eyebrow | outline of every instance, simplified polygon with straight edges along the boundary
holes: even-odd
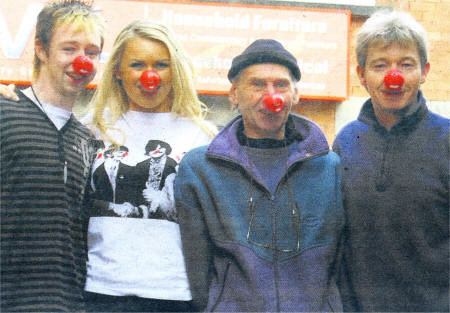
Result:
[[[64,41],[58,44],[61,45],[79,45],[81,44],[77,41],[72,41],[68,40],[70,41]],[[100,46],[96,44],[87,44],[87,47],[92,48],[96,48],[100,50],[101,50]]]
[[[381,61],[385,61],[389,59],[386,57],[380,57],[375,59],[374,59],[369,62],[371,63]],[[416,61],[416,59],[412,56],[407,56],[400,58],[400,61],[405,60],[409,60]]]
[[[132,58],[131,57],[130,62],[144,62],[146,61],[145,59],[147,58],[143,57],[138,57],[140,58]],[[170,64],[171,60],[170,59],[166,59],[158,60],[158,59],[154,61],[159,62],[169,62]]]

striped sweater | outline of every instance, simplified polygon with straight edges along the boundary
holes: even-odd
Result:
[[[20,94],[20,102],[12,102],[0,97],[1,203],[1,311],[83,311],[82,292],[85,280],[86,240],[82,221],[82,203],[93,154],[89,131],[72,116],[64,127],[59,131],[42,111],[24,95]]]

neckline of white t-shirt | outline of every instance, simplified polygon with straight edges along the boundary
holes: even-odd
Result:
[[[133,122],[144,122],[149,120],[160,119],[168,120],[175,119],[176,115],[174,113],[168,112],[163,112],[159,113],[153,112],[146,112],[130,110],[123,114],[123,119],[124,119],[130,123]]]
[[[139,127],[144,128],[150,125],[164,125],[166,129],[170,125],[175,122],[179,122],[184,119],[171,112],[164,112],[160,113],[135,111],[130,110],[125,113],[121,116],[122,121],[126,124],[128,128],[132,129],[136,129]]]
[[[36,99],[30,86],[22,92],[39,107],[48,117],[53,123],[59,131],[64,126],[72,115],[72,111],[61,108],[56,106],[49,103],[43,102],[37,99]]]

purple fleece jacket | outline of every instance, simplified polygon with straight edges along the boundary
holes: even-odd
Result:
[[[199,311],[267,312],[280,311],[342,311],[342,306],[335,279],[338,260],[338,244],[343,223],[340,177],[341,173],[339,157],[330,150],[324,135],[315,124],[304,118],[292,115],[293,126],[298,134],[297,139],[289,146],[288,169],[278,183],[275,193],[271,193],[260,178],[254,175],[244,148],[239,144],[236,134],[241,118],[235,119],[219,133],[209,146],[196,149],[186,154],[181,162],[175,184],[175,194],[188,276],[194,303]],[[250,196],[254,204],[253,215],[249,203]]]

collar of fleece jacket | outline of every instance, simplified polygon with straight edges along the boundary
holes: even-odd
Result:
[[[287,166],[289,168],[293,163],[323,155],[329,152],[329,145],[323,133],[315,123],[303,117],[291,113],[286,124],[287,129],[286,134],[287,134],[289,143],[295,143],[295,150],[290,153]],[[237,116],[224,127],[217,136],[213,139],[206,152],[208,156],[214,156],[230,160],[246,167],[250,166],[243,150],[243,147],[239,141],[237,134],[242,121],[242,116]]]

